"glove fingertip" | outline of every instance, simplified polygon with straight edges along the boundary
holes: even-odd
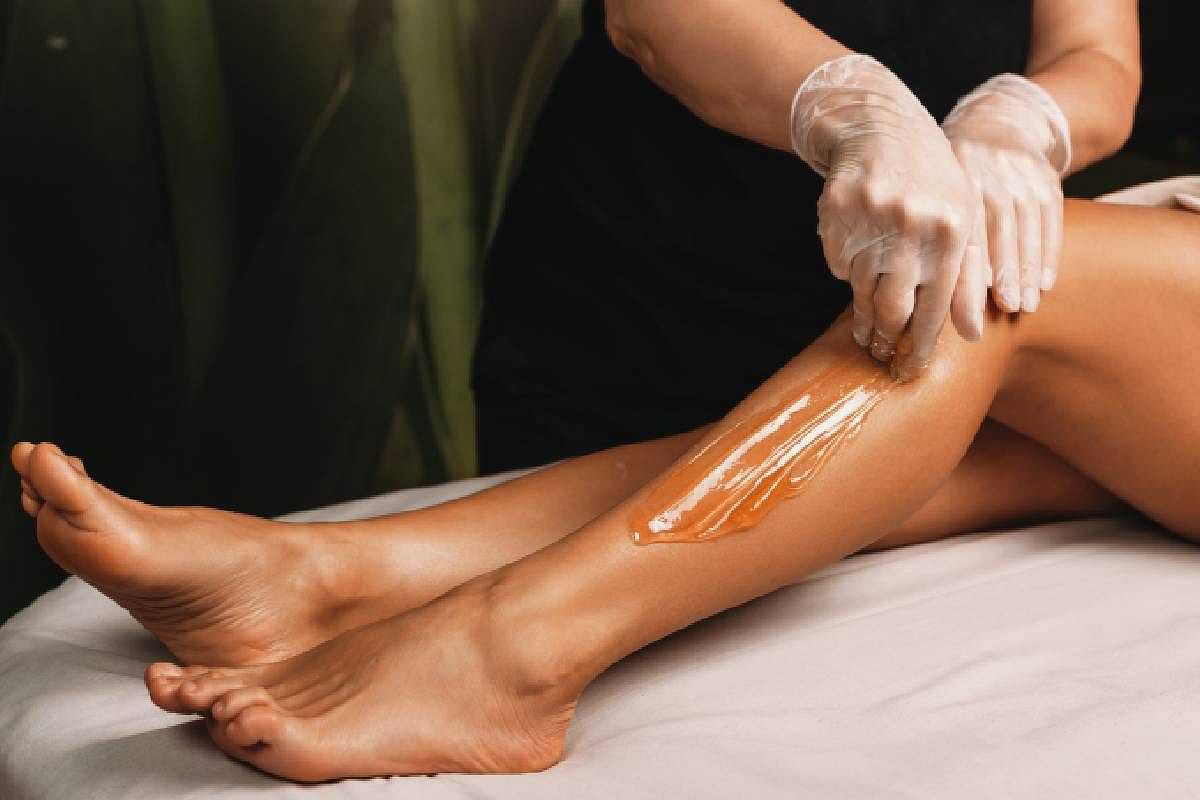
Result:
[[[964,340],[971,342],[979,341],[982,337],[982,321],[978,316],[973,314],[963,327],[958,330]]]
[[[1014,286],[1008,285],[1002,285],[993,289],[993,297],[998,307],[1003,311],[1009,313],[1014,313],[1020,311],[1021,301],[1020,294]]]

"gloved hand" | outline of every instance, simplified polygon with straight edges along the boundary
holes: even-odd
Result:
[[[1009,73],[993,77],[959,101],[941,125],[964,170],[981,193],[986,219],[986,251],[994,301],[1005,312],[1035,312],[1040,302],[1040,293],[1054,286],[1062,240],[1063,195],[1060,181],[1071,160],[1068,123],[1059,106],[1047,92],[1026,78]]]
[[[797,154],[827,180],[819,204],[819,230],[828,266],[836,277],[850,282],[854,296],[852,329],[855,340],[879,360],[891,362],[907,325],[912,336],[912,347],[892,364],[893,373],[904,380],[914,378],[927,367],[948,314],[964,338],[975,339],[980,335],[987,287],[978,248],[966,248],[981,214],[978,192],[973,189],[936,121],[900,79],[872,57],[855,54],[829,61],[814,71],[795,93],[791,117],[792,145]]]

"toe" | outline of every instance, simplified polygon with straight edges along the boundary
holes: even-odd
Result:
[[[274,700],[264,688],[258,686],[236,689],[228,693],[213,703],[212,712],[214,719],[224,722],[230,721],[251,705],[260,705],[275,708]]]
[[[87,477],[88,474],[85,468],[83,461],[77,457],[73,456],[68,456],[67,459],[71,466],[82,476]]]
[[[250,704],[224,725],[224,733],[230,742],[242,748],[248,748],[270,744],[278,740],[282,725],[282,720],[279,711],[269,706],[260,704]]]
[[[190,711],[197,712],[208,711],[219,697],[235,689],[242,688],[247,684],[247,676],[240,671],[228,671],[216,670],[194,678],[185,678],[179,685],[177,696],[181,704]]]
[[[29,465],[30,457],[35,447],[32,443],[23,441],[15,444],[12,449],[10,455],[10,459],[13,466],[17,473],[23,478],[28,478],[29,474]]]
[[[298,782],[320,782],[343,776],[342,772],[329,761],[326,748],[315,741],[311,721],[298,720],[273,707],[252,704],[226,723],[213,722],[209,726],[210,735],[219,748],[234,758],[249,763],[266,772]]]
[[[42,503],[30,496],[28,493],[22,492],[20,499],[22,509],[31,517],[36,518],[42,506]]]
[[[178,689],[181,682],[179,678],[163,677],[147,678],[146,685],[150,698],[154,704],[163,710],[173,713],[190,713],[181,703],[178,698]]]
[[[58,448],[51,443],[42,443],[35,447],[29,459],[29,482],[41,497],[51,504],[69,514],[81,514],[87,511],[93,503],[94,497],[91,482],[76,471]]]
[[[144,680],[152,702],[164,710],[174,713],[191,713],[189,709],[185,708],[178,697],[178,690],[186,675],[188,670],[167,662],[159,662],[150,665],[145,671]]]
[[[29,495],[29,496],[40,504],[43,500],[31,484],[25,478],[21,478],[20,484],[23,492]]]
[[[149,665],[145,671],[145,679],[147,683],[155,680],[168,679],[180,679],[184,673],[184,669],[174,663],[166,662],[156,662]]]

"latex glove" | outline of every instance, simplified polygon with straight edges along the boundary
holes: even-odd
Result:
[[[1019,75],[1005,74],[990,79],[958,102],[941,125],[965,171],[980,191],[986,216],[986,250],[994,303],[1005,312],[1033,312],[1039,307],[1041,292],[1053,288],[1057,275],[1063,228],[1063,195],[1060,181],[1071,160],[1068,122],[1054,99],[1038,85]]]
[[[937,122],[899,78],[872,57],[855,54],[833,60],[816,69],[797,90],[791,110],[792,145],[797,154],[827,180],[819,202],[819,230],[828,266],[836,277],[849,281],[854,295],[852,335],[879,360],[892,362],[892,373],[905,380],[918,376],[929,363],[948,314],[965,339],[980,336],[987,284],[977,248],[971,258],[966,247],[979,211],[979,195],[971,185]],[[896,347],[907,326],[912,338],[912,349],[896,358]]]

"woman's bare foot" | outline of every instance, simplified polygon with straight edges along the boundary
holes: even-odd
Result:
[[[339,537],[328,527],[281,523],[212,509],[155,507],[122,497],[89,478],[80,460],[67,456],[54,444],[18,443],[12,450],[12,461],[22,480],[21,506],[36,520],[39,544],[60,566],[95,586],[125,608],[185,663],[235,665],[273,662],[308,649],[348,629],[396,612],[365,608],[364,586],[386,580],[365,571],[384,569],[385,561],[362,549],[373,545],[366,537]]]
[[[281,777],[307,782],[340,778],[452,772],[526,772],[543,770],[561,759],[567,729],[583,684],[571,678],[546,672],[553,659],[538,660],[537,636],[524,636],[496,627],[487,603],[469,585],[414,611],[343,634],[317,648],[273,665],[231,669],[185,668],[163,663],[150,665],[145,677],[153,701],[168,712],[205,714],[212,739],[225,753]]]

